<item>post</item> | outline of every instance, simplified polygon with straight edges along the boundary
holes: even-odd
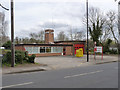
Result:
[[[96,50],[97,52],[96,42],[94,42],[94,58],[96,61]]]
[[[15,63],[15,56],[14,43],[14,4],[13,0],[11,0],[11,67],[14,67]]]
[[[86,8],[87,20],[87,62],[89,62],[89,52],[88,39],[88,0],[86,0]]]
[[[101,60],[103,60],[103,45],[102,48],[102,56]]]
[[[75,55],[75,44],[73,44],[73,58]]]
[[[119,57],[120,59],[120,0],[118,3],[118,28],[119,34],[118,39],[119,37],[118,47],[118,51]],[[120,60],[119,59],[119,61],[120,61]]]

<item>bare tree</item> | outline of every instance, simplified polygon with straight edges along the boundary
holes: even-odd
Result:
[[[45,33],[43,30],[38,33],[38,38],[40,41],[44,41]]]
[[[116,43],[118,43],[117,33],[118,33],[117,25],[116,21],[117,23],[117,16],[115,12],[111,10],[112,11],[110,11],[106,14],[107,18],[107,24],[106,22],[107,26],[108,32],[110,32],[115,40]]]
[[[59,32],[57,36],[57,40],[61,41],[65,41],[69,39],[68,38],[64,32],[65,31],[60,31],[62,32]]]
[[[73,40],[73,33],[72,26],[70,26],[70,28],[68,32],[69,32],[70,41],[71,40]]]
[[[40,42],[40,43],[43,43],[44,42],[44,35],[45,35],[45,32],[43,30],[37,33],[31,33],[29,35],[32,38],[30,40],[31,42],[38,43]],[[35,42],[34,41],[35,41]],[[36,42],[37,41],[37,42]]]
[[[78,31],[80,32],[77,32],[75,36],[75,40],[84,40],[85,38],[85,33],[82,31]]]
[[[105,16],[103,15],[105,14],[101,12],[99,8],[92,7],[90,8],[89,9],[89,19],[88,17],[89,23],[89,31],[91,38],[94,42],[96,41],[98,45],[101,41],[99,40],[103,40],[101,38],[103,33],[104,27],[106,20]],[[86,24],[87,20],[86,17],[87,16],[85,16],[83,21],[86,26]]]
[[[7,32],[8,29],[8,23],[9,22],[5,21],[5,14],[2,12],[0,12],[0,32],[1,44],[4,43],[9,40],[8,36],[7,35],[8,30]]]
[[[30,33],[29,36],[33,39],[39,38],[37,37],[39,36],[35,33]]]
[[[78,30],[81,28],[75,27],[70,27],[70,29],[68,31],[69,35],[69,39],[72,40],[81,40],[85,39],[85,32],[82,30]]]
[[[7,35],[7,31],[8,27],[6,26],[8,26],[8,22],[6,21],[5,20],[5,14],[2,12],[0,12],[0,31],[3,36],[6,36]]]

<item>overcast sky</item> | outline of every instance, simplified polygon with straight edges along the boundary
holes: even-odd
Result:
[[[15,36],[21,37],[25,37],[29,36],[29,33],[34,32],[38,32],[41,30],[43,30],[49,28],[53,28],[55,31],[55,37],[59,31],[64,31],[67,33],[70,28],[74,28],[74,30],[79,30],[77,31],[84,30],[83,24],[82,23],[82,19],[84,15],[86,10],[85,3],[86,0],[15,0]],[[110,10],[118,11],[117,8],[117,2],[114,2],[114,0],[89,0],[89,7],[91,7],[91,6],[100,8],[102,12],[106,12],[105,13]],[[5,6],[5,7],[10,8],[10,5],[9,1],[11,0],[0,0],[0,3]],[[9,23],[10,25],[10,12],[8,11],[6,11],[0,8],[0,12],[4,11],[6,15],[6,19]],[[10,29],[9,27],[8,35],[10,36]]]

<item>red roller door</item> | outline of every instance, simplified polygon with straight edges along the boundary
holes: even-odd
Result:
[[[75,50],[75,54],[76,54],[76,50],[80,48],[83,48],[83,54],[84,52],[84,44],[75,44],[74,46]]]

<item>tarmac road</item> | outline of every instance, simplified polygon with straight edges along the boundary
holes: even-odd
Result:
[[[65,69],[49,71],[27,73],[11,74],[3,75],[3,88],[118,88],[118,63],[116,62],[112,63],[103,64],[88,66],[84,67],[80,67]]]

